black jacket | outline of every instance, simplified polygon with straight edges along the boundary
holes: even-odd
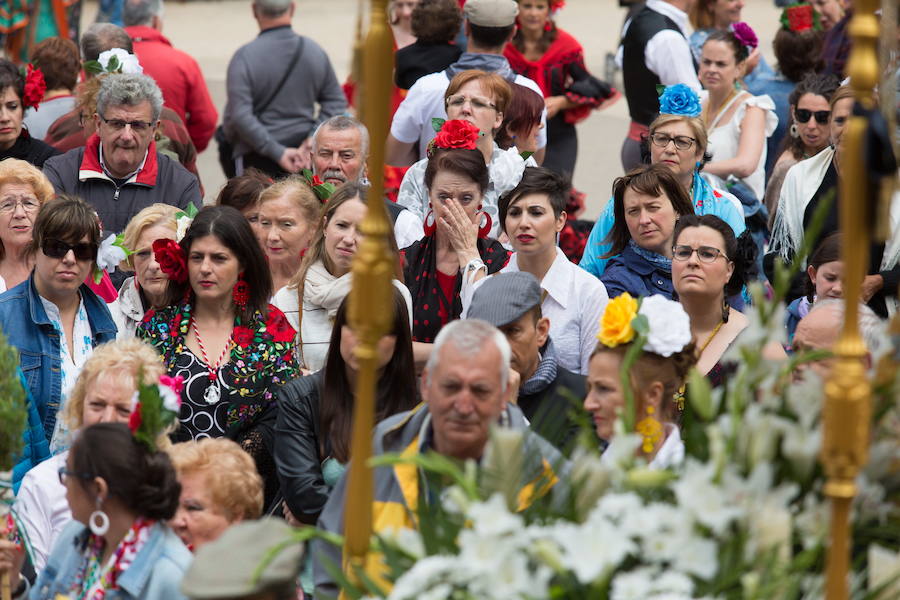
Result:
[[[428,43],[419,41],[396,51],[395,84],[402,89],[410,89],[418,79],[432,73],[442,71],[458,60],[463,51],[461,47],[448,43]]]
[[[518,404],[530,423],[530,428],[567,455],[579,429],[578,420],[571,417],[581,411],[582,402],[586,394],[585,377],[558,366],[556,379],[542,390],[530,395],[519,395]]]
[[[60,154],[58,150],[40,140],[31,137],[26,129],[23,129],[20,135],[12,146],[8,149],[4,151],[0,151],[0,160],[8,158],[15,158],[25,161],[42,170],[45,161],[51,157]]]
[[[321,454],[320,419],[320,389],[322,384],[323,370],[291,381],[278,390],[278,414],[275,431],[274,458],[283,496],[290,510],[297,519],[306,524],[315,525],[331,491],[325,482],[321,468],[322,461],[328,457]]]

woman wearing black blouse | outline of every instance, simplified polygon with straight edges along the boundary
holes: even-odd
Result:
[[[8,158],[16,158],[30,163],[41,169],[45,161],[60,152],[42,141],[32,138],[27,130],[23,128],[24,115],[26,106],[36,106],[41,98],[30,99],[35,94],[26,94],[26,79],[12,62],[0,58],[0,160]],[[39,96],[43,96],[42,89]]]

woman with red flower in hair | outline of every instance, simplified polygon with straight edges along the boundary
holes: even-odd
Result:
[[[137,330],[137,335],[149,342],[162,354],[168,374],[184,379],[179,429],[173,434],[174,441],[225,436],[236,441],[253,457],[266,485],[266,502],[275,500],[278,488],[272,456],[274,427],[276,415],[275,394],[278,387],[300,374],[293,350],[294,331],[281,311],[267,302],[272,294],[272,281],[264,256],[246,219],[236,209],[225,206],[206,206],[198,212],[180,243],[168,238],[154,241],[153,248],[156,261],[169,278],[165,308],[148,311]]]
[[[495,141],[512,96],[510,85],[500,75],[477,70],[466,70],[453,77],[445,93],[445,103],[448,120],[442,124],[434,140],[433,148],[455,148],[478,149],[489,172],[489,184],[483,191],[483,209],[491,219],[490,237],[499,237],[498,201],[501,195],[513,189],[518,183],[526,166],[537,166],[533,159],[523,157],[515,146],[504,151]],[[398,193],[397,202],[411,211],[424,221],[429,210],[430,200],[424,177],[429,160],[425,158],[412,165],[406,173]]]
[[[38,106],[44,95],[46,85],[40,71],[28,65],[27,77],[23,77],[16,65],[5,59],[0,59],[0,160],[8,158],[16,158],[30,163],[41,169],[45,161],[52,156],[59,154],[59,151],[40,140],[32,138],[23,125],[26,108]]]

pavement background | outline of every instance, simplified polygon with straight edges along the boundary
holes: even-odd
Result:
[[[204,0],[187,2],[168,0],[165,5],[163,32],[176,47],[194,56],[201,66],[221,118],[225,104],[225,78],[228,62],[236,49],[256,36],[258,29],[252,17],[250,0]],[[588,195],[584,218],[594,219],[609,197],[613,179],[622,174],[619,156],[620,147],[628,126],[627,106],[624,98],[610,108],[595,113],[578,127],[580,146],[574,181],[576,187]],[[340,81],[349,74],[359,0],[296,0],[294,30],[315,40],[327,51]],[[588,69],[597,77],[604,78],[606,53],[615,51],[625,13],[616,0],[568,0],[566,6],[557,16],[558,25],[573,35],[584,45]],[[742,16],[755,30],[761,41],[762,50],[770,64],[774,63],[771,42],[779,24],[780,11],[776,9],[772,0],[747,0]],[[225,181],[218,163],[215,142],[211,141],[210,146],[198,157],[198,166],[206,192],[206,202],[213,200]],[[97,13],[97,2],[87,2],[82,12],[82,27],[89,25]]]

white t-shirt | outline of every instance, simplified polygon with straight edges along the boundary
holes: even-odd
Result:
[[[23,479],[14,507],[26,532],[34,554],[34,566],[37,573],[41,572],[60,532],[73,518],[66,497],[66,488],[59,482],[58,469],[65,466],[68,450],[49,458],[28,471]]]
[[[425,158],[427,145],[436,135],[431,123],[433,118],[447,119],[444,101],[444,95],[450,81],[446,74],[442,71],[427,75],[419,79],[408,92],[406,97],[395,112],[391,126],[391,135],[399,141],[406,143],[419,142],[419,159]],[[534,81],[521,75],[516,75],[515,83],[530,88],[543,97],[543,93]],[[542,127],[538,135],[537,145],[539,149],[546,146],[546,110],[543,110],[541,119]]]

